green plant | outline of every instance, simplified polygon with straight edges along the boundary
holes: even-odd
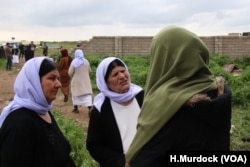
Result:
[[[250,139],[250,107],[246,108],[248,109],[244,109],[237,107],[236,109],[234,106],[232,114],[232,118],[231,139],[231,144],[230,142],[231,150],[234,151],[245,151],[250,150],[250,142],[247,142],[243,139]]]
[[[7,60],[3,58],[1,58],[0,61],[0,68],[3,69],[6,67],[6,62]]]
[[[246,150],[250,151],[250,142],[245,142],[241,139],[250,138],[250,91],[250,56],[241,58],[243,59],[232,60],[226,56],[222,56],[215,54],[211,53],[210,58],[209,66],[215,77],[220,75],[224,77],[226,82],[230,87],[232,91],[232,103],[233,107],[232,120],[232,124],[233,126],[231,136],[231,150]],[[60,125],[60,126],[70,142],[72,146],[72,151],[71,155],[76,161],[78,166],[95,167],[96,164],[90,156],[87,151],[85,145],[85,141],[86,133],[73,119],[66,118],[59,114],[56,114],[55,116]],[[127,64],[131,77],[132,82],[144,87],[148,71],[149,63],[149,57],[147,56],[130,55],[121,57],[122,60]],[[92,71],[90,76],[94,93],[96,95],[99,91],[96,86],[96,82],[95,78],[96,72],[96,68],[103,58],[107,57],[108,55],[93,56],[91,55],[84,55],[90,62]],[[223,67],[226,64],[231,64],[231,62],[235,64],[243,70],[241,75],[237,76],[225,71]],[[6,59],[0,59],[0,68],[4,70],[6,63]],[[55,57],[58,56],[59,51],[55,51]],[[72,43],[71,45],[67,45],[67,48],[74,47]],[[51,52],[52,58],[54,54]]]
[[[54,61],[57,62],[59,61],[61,56],[59,52],[52,52],[54,53],[50,53],[49,56],[51,59],[52,57]]]
[[[86,133],[83,128],[78,125],[73,119],[65,119],[61,113],[55,110],[52,111],[60,128],[70,143],[72,149],[71,153],[71,157],[73,158],[75,162],[77,167],[95,167],[98,165],[97,164],[89,154],[86,148],[85,143]]]

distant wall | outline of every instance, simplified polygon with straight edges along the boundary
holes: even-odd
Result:
[[[204,42],[208,48],[210,52],[217,53],[220,55],[227,55],[231,57],[232,58],[236,58],[244,56],[249,56],[250,54],[250,36],[213,36],[211,37],[200,37]]]
[[[117,36],[113,37],[105,36],[95,36],[89,41],[84,43],[84,50],[86,54],[94,55],[98,55],[103,54],[120,56],[129,55],[148,55],[150,50],[150,46],[152,39],[152,37],[137,36]]]
[[[88,41],[84,43],[84,50],[86,54],[93,55],[98,55],[102,54],[119,56],[130,55],[149,55],[150,51],[150,45],[152,40],[152,36],[95,36]],[[233,58],[241,57],[243,56],[250,55],[250,36],[202,36],[201,39],[206,45],[211,53],[217,53],[220,55],[227,55]]]

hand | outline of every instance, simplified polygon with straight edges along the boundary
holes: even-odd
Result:
[[[126,162],[125,167],[129,167],[131,166],[127,163]]]
[[[211,101],[210,97],[207,96],[207,94],[197,94],[193,95],[189,100],[188,98],[188,101],[184,104],[191,107],[194,107],[196,103],[200,102],[201,101]]]
[[[219,96],[224,94],[224,78],[220,76],[219,76],[215,78],[215,80],[217,87],[218,91],[217,89],[217,95]]]

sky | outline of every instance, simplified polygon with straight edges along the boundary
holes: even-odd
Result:
[[[250,0],[159,0],[2,0],[0,6],[0,12],[1,16],[0,23],[0,41],[12,41],[13,36],[15,41],[19,41],[23,40],[30,41],[68,41],[89,40],[95,36],[154,36],[163,28],[170,25],[180,26],[189,30],[195,33],[199,36],[206,36],[227,35],[230,33],[235,33],[250,32]]]

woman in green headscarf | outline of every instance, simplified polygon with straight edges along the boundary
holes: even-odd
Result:
[[[209,53],[207,48],[197,35],[185,29],[174,26],[170,26],[160,31],[153,39],[151,46],[150,64],[148,77],[146,81],[144,102],[138,120],[137,133],[126,155],[126,161],[132,167],[161,167],[166,166],[169,160],[169,156],[167,156],[167,151],[189,150],[229,150],[231,119],[231,92],[227,85],[224,85],[222,78],[215,79],[208,66],[209,60]],[[221,84],[216,82],[222,81]],[[218,92],[218,84],[220,88]]]

